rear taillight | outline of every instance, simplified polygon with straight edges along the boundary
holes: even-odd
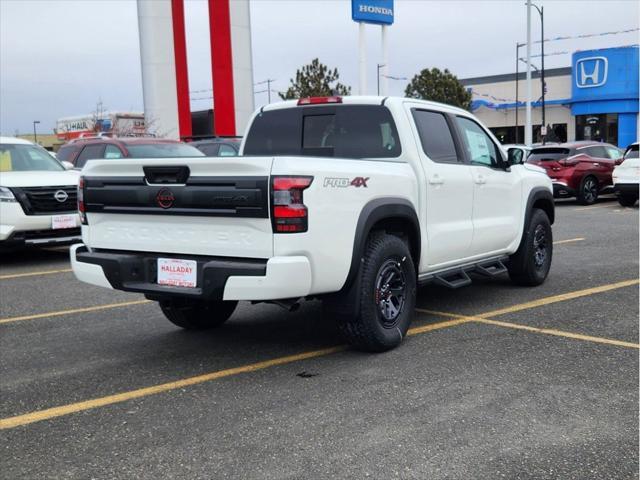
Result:
[[[272,179],[272,222],[274,233],[295,233],[306,232],[308,228],[308,212],[306,207],[303,202],[303,191],[311,185],[314,177],[308,176],[274,176]]]
[[[567,157],[569,158],[562,159],[558,161],[559,164],[566,167],[573,166],[577,165],[579,162],[579,158],[575,157]]]
[[[80,220],[83,225],[88,225],[86,214],[84,200],[84,192],[85,182],[84,177],[81,176],[79,179],[77,194],[77,204]]]

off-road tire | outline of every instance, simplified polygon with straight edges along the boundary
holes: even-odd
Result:
[[[576,195],[578,203],[582,205],[590,205],[594,204],[597,200],[599,191],[599,185],[597,180],[593,175],[589,175],[584,177],[580,183],[579,188]]]
[[[161,310],[169,321],[182,328],[189,330],[203,330],[218,327],[228,320],[234,311],[237,305],[238,301],[216,301],[212,302],[194,301],[164,300],[159,302]]]
[[[519,247],[515,254],[511,256],[507,266],[509,275],[513,283],[524,286],[536,286],[541,284],[545,281],[550,269],[553,251],[553,241],[551,225],[546,212],[540,209],[533,209],[528,225],[525,225],[525,230]],[[540,249],[540,243],[541,233],[544,237],[544,248]],[[541,257],[541,253],[544,253],[544,259],[540,261]]]
[[[357,316],[338,316],[338,323],[341,331],[348,343],[357,349],[370,352],[382,352],[392,349],[401,343],[407,332],[414,314],[417,278],[414,264],[407,244],[399,237],[381,232],[374,232],[369,238],[359,272],[360,278],[359,307]],[[404,298],[400,308],[396,308],[397,316],[392,320],[386,319],[381,305],[399,298]],[[391,278],[395,288],[384,288],[384,278]],[[402,289],[404,293],[402,297],[398,294],[391,297],[391,291],[399,292]],[[386,299],[380,299],[383,294]],[[395,309],[395,304],[390,308]]]

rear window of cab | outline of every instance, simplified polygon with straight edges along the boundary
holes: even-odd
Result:
[[[325,106],[296,107],[262,112],[255,117],[246,138],[243,154],[253,156],[320,156],[357,159],[368,158],[394,158],[400,156],[401,148],[396,126],[388,109],[380,105],[333,105]]]

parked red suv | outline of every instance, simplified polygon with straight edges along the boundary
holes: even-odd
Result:
[[[61,147],[57,153],[57,160],[71,163],[77,169],[81,169],[89,159],[147,158],[184,157],[200,157],[205,155],[195,147],[178,141],[151,137],[111,137],[101,136],[99,137],[90,137],[73,140]]]
[[[593,204],[600,193],[606,193],[613,188],[611,175],[614,167],[622,162],[623,151],[613,145],[588,141],[540,146],[533,149],[527,158],[527,162],[544,168],[552,180],[555,197],[576,197],[579,203],[585,205]]]

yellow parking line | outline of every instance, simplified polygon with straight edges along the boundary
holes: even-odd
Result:
[[[461,317],[453,320],[430,324],[424,325],[423,326],[410,328],[407,333],[407,336],[411,336],[420,334],[439,329],[451,327],[470,322],[471,320]]]
[[[0,319],[0,324],[3,324],[36,319],[67,315],[79,313],[90,312],[115,308],[151,303],[151,300],[139,300],[137,301],[132,301],[117,303],[87,307],[58,311],[22,316],[4,318]]]
[[[478,316],[486,318],[517,312],[550,304],[569,300],[626,287],[640,284],[640,279],[632,279],[624,281],[576,291],[552,296],[499,309],[487,312]]]
[[[12,274],[0,275],[0,280],[19,278],[25,277],[47,275],[63,273],[67,273],[72,271],[72,269],[64,269],[43,271],[29,272],[24,273]]]
[[[337,346],[328,348],[306,352],[295,355],[278,358],[234,368],[217,371],[184,379],[75,403],[46,409],[16,416],[0,419],[0,429],[7,429],[29,424],[87,410],[173,390],[243,373],[247,373],[271,367],[324,356],[344,350],[347,346]],[[640,280],[630,280],[617,283],[545,298],[522,304],[520,309],[530,308],[569,299],[631,285],[638,284]],[[421,309],[415,309],[420,312],[440,315],[453,318],[451,320],[412,328],[408,331],[408,335],[415,335],[435,330],[480,320],[480,317],[471,317]],[[504,309],[487,312],[484,316],[499,315],[509,309]],[[518,305],[509,307],[510,311],[518,311]],[[517,326],[523,329],[532,329],[535,327]],[[488,322],[486,318],[481,319]],[[579,334],[570,334],[576,336]]]
[[[324,356],[345,350],[346,346],[336,346],[273,359],[233,368],[218,371],[152,386],[71,404],[46,409],[26,414],[0,419],[0,430],[11,428],[91,409],[173,390],[235,375],[252,372],[272,367]]]
[[[585,239],[584,237],[579,237],[577,238],[576,238],[561,240],[553,242],[554,245],[558,245],[572,243],[582,241],[586,240]]]
[[[640,344],[601,337],[592,336],[554,329],[544,328],[540,328],[516,323],[492,320],[483,317],[486,316],[468,316],[460,315],[439,311],[422,310],[421,312],[444,317],[448,317],[462,322],[474,322],[503,327],[527,331],[535,333],[557,336],[592,342],[625,347],[630,348],[640,349]]]

